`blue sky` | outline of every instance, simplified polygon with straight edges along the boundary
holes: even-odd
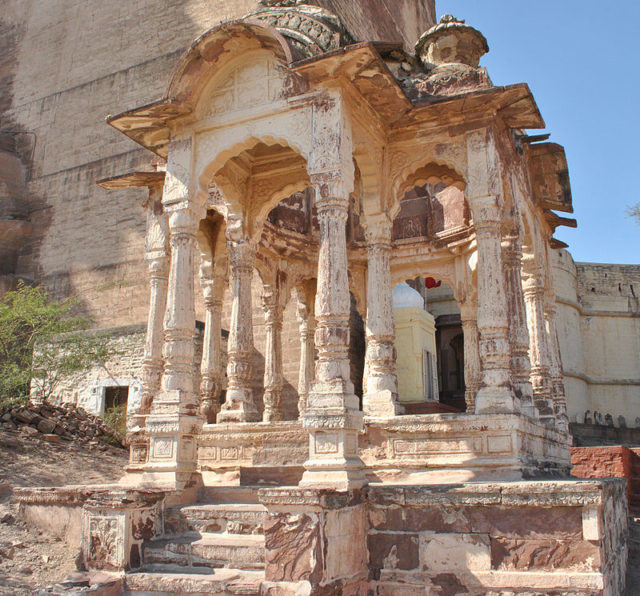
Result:
[[[615,263],[640,263],[640,226],[626,215],[626,207],[640,201],[638,178],[640,171],[640,46],[640,3],[636,0],[617,0],[610,4],[590,0],[436,0],[437,17],[448,12],[480,30],[488,40],[490,52],[481,60],[496,86],[527,81],[533,93],[553,141],[565,146],[568,161],[577,229],[558,228],[555,236],[568,244],[575,261]]]

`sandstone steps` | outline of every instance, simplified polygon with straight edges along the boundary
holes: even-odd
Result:
[[[223,503],[221,504],[203,504],[191,506],[175,507],[168,508],[165,513],[165,534],[178,534],[188,532],[225,532],[231,534],[263,534],[263,523],[266,512],[265,507],[259,504],[247,503]]]
[[[264,537],[260,535],[236,535],[211,533],[199,534],[188,534],[153,540],[145,544],[144,553],[144,564],[170,564],[193,568],[202,567],[218,568],[223,567],[241,569],[259,569],[264,568]]]
[[[141,594],[157,596],[172,594],[191,595],[209,595],[213,596],[232,595],[259,595],[260,584],[264,579],[264,572],[232,569],[215,569],[205,574],[201,573],[185,573],[173,572],[155,573],[145,570],[127,574],[125,580],[127,594]]]
[[[264,580],[264,564],[265,554],[263,528],[266,511],[265,507],[257,503],[257,487],[234,486],[208,489],[200,503],[169,507],[164,512],[164,536],[145,542],[143,549],[143,569],[126,575],[127,593],[157,596],[167,594],[258,594],[260,582]]]

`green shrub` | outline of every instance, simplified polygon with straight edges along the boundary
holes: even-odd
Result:
[[[0,302],[0,407],[28,401],[32,386],[34,391],[45,402],[64,378],[87,369],[97,363],[104,363],[111,354],[106,341],[81,331],[88,328],[91,319],[73,314],[79,304],[76,299],[68,299],[60,301],[52,300],[41,286],[32,287],[20,282],[16,290],[8,292]]]

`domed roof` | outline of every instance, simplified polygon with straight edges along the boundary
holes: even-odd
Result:
[[[260,0],[258,9],[246,18],[252,21],[262,22],[275,29],[286,38],[290,45],[298,51],[301,57],[310,57],[335,50],[354,41],[351,37],[337,16],[323,8],[307,4],[307,0]]]
[[[393,308],[402,308],[415,307],[424,308],[424,300],[420,293],[409,286],[405,281],[395,286],[392,293],[392,300]]]

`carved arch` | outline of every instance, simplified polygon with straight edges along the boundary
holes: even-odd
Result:
[[[230,23],[225,23],[212,28],[199,37],[182,56],[172,74],[167,89],[166,97],[189,108],[194,109],[204,88],[203,82],[208,81],[212,72],[231,55],[237,54],[239,44],[244,44],[248,50],[262,49],[269,51],[285,65],[292,62],[292,50],[285,38],[273,28],[263,23],[247,22]]]
[[[392,219],[398,214],[400,207],[400,203],[406,192],[418,186],[422,186],[429,183],[434,184],[441,182],[449,186],[453,186],[464,192],[466,187],[466,179],[455,169],[449,164],[431,160],[426,163],[422,162],[422,165],[416,166],[415,162],[405,168],[393,179],[392,186],[391,198],[393,202],[389,211]]]

